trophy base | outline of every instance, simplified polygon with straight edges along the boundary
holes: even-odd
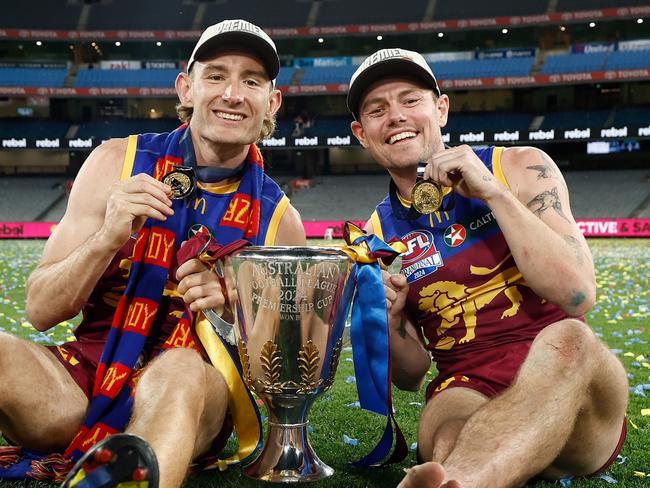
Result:
[[[250,478],[271,482],[284,483],[293,483],[317,481],[331,476],[335,471],[320,460],[313,450],[307,437],[306,424],[277,424],[269,423],[269,433],[260,455],[250,464],[243,468],[244,475]]]

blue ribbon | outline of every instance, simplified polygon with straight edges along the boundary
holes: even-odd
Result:
[[[384,262],[389,262],[400,253],[374,235],[360,234],[356,231],[353,243],[349,243],[349,248],[354,248],[358,254],[356,261],[351,270],[350,280],[356,284],[352,308],[351,336],[357,388],[361,408],[387,417],[386,427],[380,441],[372,451],[361,459],[352,464],[358,467],[368,467],[379,463],[389,455],[392,446],[394,434],[393,423],[397,434],[397,440],[394,452],[385,464],[402,461],[408,452],[404,438],[392,414],[389,337],[386,301],[382,276],[378,258],[384,258]]]

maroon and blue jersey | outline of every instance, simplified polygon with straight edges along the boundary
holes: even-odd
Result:
[[[402,258],[401,273],[406,276],[409,286],[406,310],[416,328],[420,328],[428,343],[427,347],[439,365],[460,355],[488,349],[496,345],[520,341],[530,341],[547,325],[566,317],[562,310],[536,295],[527,284],[516,265],[506,241],[490,208],[480,199],[466,198],[445,189],[445,204],[452,197],[456,203],[451,209],[409,220],[395,216],[388,196],[377,207],[371,218],[374,232],[387,241],[400,240],[408,247]],[[474,151],[488,169],[504,184],[508,185],[501,168],[502,147],[490,147]],[[400,199],[400,205],[410,206],[410,202]]]

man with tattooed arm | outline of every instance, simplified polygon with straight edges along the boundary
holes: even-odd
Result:
[[[347,104],[354,117],[352,132],[392,178],[389,194],[377,207],[365,229],[388,241],[400,239],[408,246],[399,275],[384,274],[388,310],[393,384],[402,389],[419,390],[433,359],[439,373],[428,386],[418,433],[418,453],[421,463],[408,471],[398,488],[484,488],[516,487],[535,477],[550,479],[595,475],[610,465],[622,448],[626,433],[627,379],[621,363],[594,334],[582,317],[594,303],[596,290],[593,264],[589,249],[571,213],[568,189],[559,170],[547,153],[532,147],[446,148],[440,135],[449,115],[450,99],[442,93],[430,68],[420,54],[400,49],[383,49],[368,57],[351,78]],[[439,183],[442,202],[438,210],[416,211],[423,184]]]

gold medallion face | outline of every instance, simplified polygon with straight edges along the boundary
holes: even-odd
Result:
[[[181,199],[186,197],[191,194],[194,188],[194,183],[189,175],[180,171],[172,171],[163,177],[162,182],[170,186],[172,190],[172,199]]]
[[[428,180],[419,180],[412,189],[411,199],[413,207],[421,214],[426,215],[433,213],[439,209],[442,203],[443,193],[441,185],[435,182]]]

